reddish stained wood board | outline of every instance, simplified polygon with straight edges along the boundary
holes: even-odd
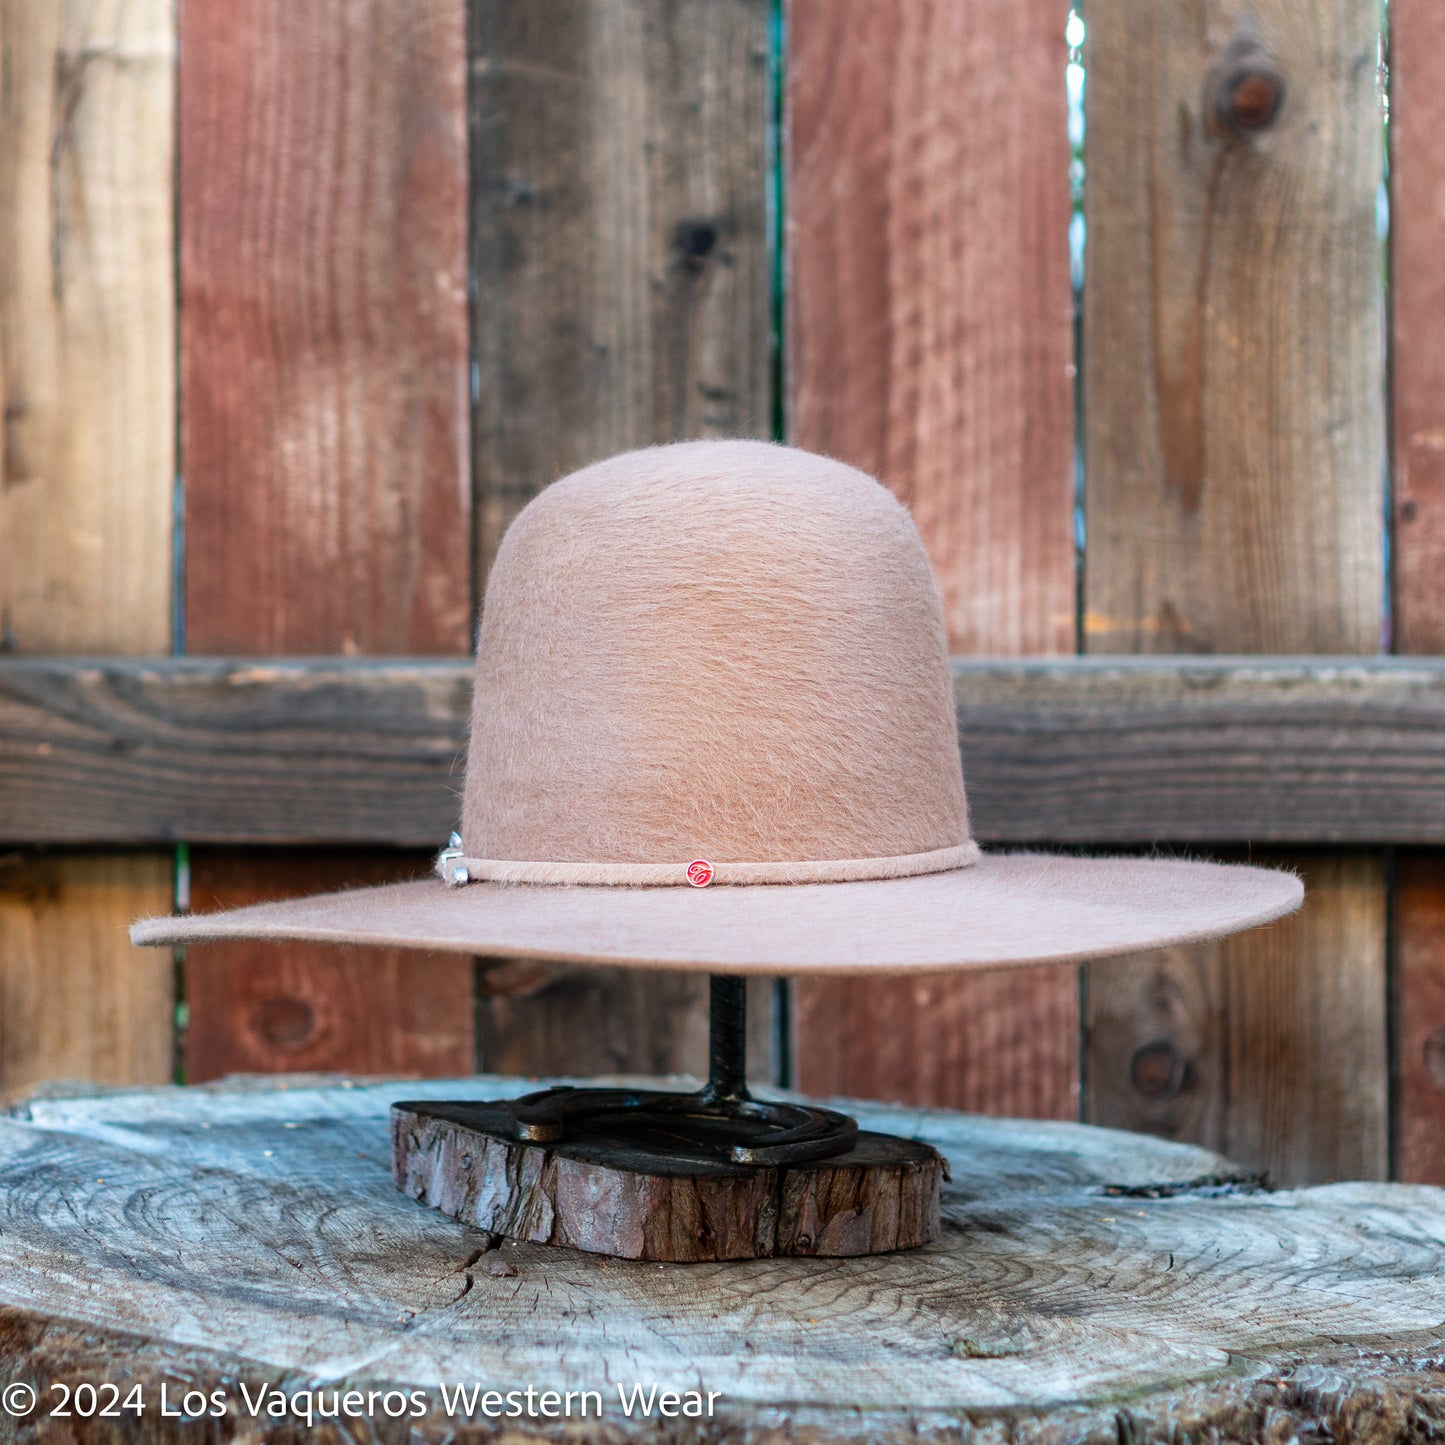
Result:
[[[786,57],[787,375],[789,440],[856,464],[887,482],[911,507],[940,581],[954,651],[1005,654],[1072,652],[1075,634],[1072,462],[1072,309],[1067,250],[1069,211],[1063,11],[1045,0],[990,7],[986,23],[942,0],[788,0]],[[798,985],[798,1075],[804,1087],[1002,1112],[1077,1117],[1077,991],[1075,971],[1066,967],[994,979],[856,984],[812,980]]]
[[[412,950],[341,946],[280,946],[270,941],[237,942],[190,949],[186,972],[188,1015],[186,1052],[187,1078],[196,1083],[233,1073],[342,1071],[361,1059],[369,1072],[432,1075],[467,1073],[474,1067],[472,984],[472,960]],[[201,912],[330,889],[372,885],[426,874],[430,861],[426,855],[289,849],[247,854],[229,849],[196,849],[191,856],[191,902]]]
[[[796,988],[797,1086],[805,1092],[840,1092],[856,1097],[933,1105],[961,1097],[976,1111],[1037,1118],[1072,1119],[1079,1114],[1077,970],[1071,966],[1006,971],[965,980],[942,977],[878,980],[867,985],[819,978],[799,982]]]
[[[1440,263],[1440,239],[1445,227],[1445,10],[1431,0],[1394,0],[1391,6],[1391,231],[1393,458],[1394,646],[1403,653],[1445,653],[1445,270]],[[1406,856],[1398,869],[1394,919],[1395,1082],[1395,1166],[1398,1177],[1415,1182],[1445,1183],[1445,863],[1438,854]]]
[[[245,654],[459,652],[469,646],[471,596],[468,534],[465,71],[462,0],[429,0],[413,5],[347,0],[189,0],[181,8],[180,163],[182,462],[186,486],[186,650]]]
[[[186,486],[186,649],[193,652],[274,653],[465,652],[472,611],[467,365],[465,35],[463,0],[284,3],[280,0],[188,0],[181,8],[180,162],[182,462]],[[294,944],[253,949],[229,944],[192,954],[190,1066],[195,1078],[234,1068],[321,1067],[432,1072],[471,1065],[471,965],[464,959],[431,964],[401,953],[341,960],[335,952]],[[345,875],[395,876],[395,858],[322,864],[301,856],[204,851],[195,855],[195,905],[331,887]]]
[[[1394,925],[1395,1082],[1395,1173],[1405,1181],[1445,1185],[1445,860],[1438,854],[1404,854],[1397,867]]]
[[[1445,229],[1445,10],[1431,0],[1393,0],[1391,7],[1391,210],[1392,390],[1394,437],[1394,644],[1405,653],[1445,653],[1445,268],[1440,263],[1440,238]]]

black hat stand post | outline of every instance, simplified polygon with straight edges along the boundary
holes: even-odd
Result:
[[[393,1105],[393,1165],[398,1186],[427,1205],[503,1236],[631,1258],[684,1261],[802,1254],[859,1255],[917,1246],[934,1237],[944,1161],[929,1145],[859,1130],[853,1118],[822,1106],[753,1098],[746,1080],[746,978],[715,974],[710,981],[709,1079],[701,1091],[686,1093],[626,1087],[556,1085],[512,1100],[480,1103],[417,1101]]]
[[[840,1155],[852,1146],[857,1133],[856,1121],[833,1110],[753,1099],[746,1083],[746,978],[714,974],[710,981],[710,1065],[708,1083],[696,1093],[659,1092],[654,1090],[556,1087],[512,1101],[511,1110],[518,1139],[551,1144],[568,1139],[608,1140],[656,1157],[654,1162],[714,1162],[753,1167],[791,1164]]]

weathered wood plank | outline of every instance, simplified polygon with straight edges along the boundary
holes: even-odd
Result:
[[[181,8],[180,167],[182,462],[186,486],[186,648],[201,653],[466,652],[472,606],[468,536],[465,61],[462,0],[428,0],[402,7],[383,0],[322,0],[299,7],[280,0],[190,0]]]
[[[164,1083],[173,1077],[174,1021],[173,962],[165,950],[152,957],[128,945],[127,928],[137,915],[167,911],[172,903],[173,875],[168,857],[83,852],[51,857],[12,854],[0,859],[0,1013],[0,1091],[9,1094],[49,1079],[68,1078],[120,1083]]]
[[[1405,653],[1445,652],[1445,406],[1445,269],[1440,266],[1439,248],[1445,214],[1445,11],[1429,0],[1392,0],[1390,15],[1391,293],[1391,391],[1394,447],[1393,490],[1394,646]]]
[[[1065,12],[1051,0],[1017,0],[981,16],[946,0],[788,0],[786,71],[787,372],[789,441],[857,465],[886,483],[911,506],[943,592],[952,649],[960,653],[1065,654],[1075,651],[1075,548],[1073,528],[1072,294],[1068,267],[1069,153],[1065,111]]]
[[[792,1078],[805,1092],[826,1092],[841,1079],[855,1096],[946,1107],[964,1099],[975,1112],[1076,1120],[1080,1112],[1078,979],[1075,968],[1057,967],[1013,970],[970,978],[882,978],[864,985],[822,978],[799,979],[794,986],[796,1062]]]
[[[1445,210],[1445,10],[1424,0],[1395,0],[1391,7],[1391,372],[1393,415],[1393,643],[1405,653],[1445,653],[1445,273],[1438,261]],[[1400,860],[1393,926],[1395,1010],[1395,1165],[1399,1178],[1432,1183],[1445,1183],[1445,889],[1445,871],[1439,859],[1421,855]]]
[[[1220,1147],[1228,1132],[1227,1076],[1226,1003],[1218,944],[1201,947],[1170,948],[1112,960],[1106,974],[1092,970],[1085,974],[1086,1057],[1091,1062],[1084,1113],[1091,1124],[1139,1129],[1165,1138]]]
[[[472,961],[424,955],[409,950],[354,947],[290,950],[263,942],[190,949],[186,969],[188,1016],[185,1054],[188,1080],[201,1081],[235,1073],[345,1070],[360,1058],[374,1072],[431,1075],[466,1072],[474,1066]],[[430,855],[273,849],[256,856],[234,850],[192,849],[190,871],[190,903],[197,910],[213,910],[315,891],[393,882],[427,873]]]
[[[709,1044],[708,981],[697,974],[578,967],[529,959],[504,960],[478,959],[476,984],[478,1003],[476,1053],[478,1066],[492,1073],[571,1071],[583,1076],[612,1074],[628,1068],[644,1073],[707,1072]],[[768,980],[757,980],[747,991],[749,1077],[765,1081],[780,1076],[773,990]],[[638,1034],[635,1020],[649,1016],[668,1022]]]
[[[1343,1179],[1387,1179],[1389,1172],[1389,1053],[1387,1036],[1386,899],[1383,861],[1378,854],[1330,851],[1316,856],[1271,855],[1271,860],[1295,865],[1306,881],[1307,901],[1300,913],[1258,932],[1225,940],[1220,946],[1227,1003],[1228,1148],[1231,1157],[1287,1186]]]
[[[1445,700],[1445,672],[1439,659],[1346,658],[1131,658],[1099,656],[1055,663],[955,662],[955,689],[969,799],[981,837],[1010,842],[1049,838],[1064,842],[1182,841],[1331,842],[1440,841],[1445,793],[1433,776],[1436,758],[1445,760],[1445,730],[1435,708]],[[1373,816],[1372,794],[1387,810]]]
[[[1374,653],[1381,644],[1384,600],[1383,495],[1382,259],[1375,222],[1382,163],[1378,6],[1303,8],[1287,0],[1102,0],[1088,9],[1087,256],[1084,357],[1086,498],[1085,639],[1089,651]],[[1257,1163],[1290,1180],[1379,1171],[1387,1125],[1379,1071],[1383,1034],[1383,903],[1365,904],[1359,891],[1382,886],[1378,861],[1356,856],[1325,865],[1296,925],[1235,941],[1211,963],[1199,954],[1207,987],[1175,987],[1168,1006],[1216,1073],[1198,1078],[1197,1124],[1222,1115]],[[1103,1013],[1140,1030],[1159,1013],[1155,969],[1137,962],[1090,967],[1087,993]],[[1364,1100],[1368,1121],[1353,1113],[1345,1142],[1329,1110],[1298,1105],[1327,1096]],[[1252,1092],[1229,1086],[1235,1039],[1248,1039]],[[1121,1069],[1096,1033],[1085,1066],[1089,1081]],[[1158,1108],[1125,1091],[1113,1101],[1139,1105],[1120,1120],[1145,1125]],[[1362,922],[1336,941],[1316,930],[1344,917]],[[1327,1056],[1311,1046],[1339,1041]],[[1188,1014],[1212,999],[1213,1013]]]
[[[482,566],[486,568],[510,519],[546,484],[581,465],[632,447],[697,437],[770,436],[770,264],[767,225],[768,7],[764,0],[539,0],[524,6],[481,0],[471,6],[473,205],[477,298],[473,313],[479,374],[475,443]]]
[[[1068,191],[1063,15],[1052,0],[991,7],[985,24],[964,5],[918,0],[789,0],[786,16],[787,415],[790,441],[856,464],[887,482],[911,507],[942,589],[951,643],[959,653],[1072,653],[1075,639],[1072,443],[1072,299],[1067,265]],[[809,979],[797,985],[799,1075],[807,1087],[985,1110],[1077,1116],[1077,990],[1072,970],[1050,969],[994,979],[852,984]],[[836,1013],[870,1018],[873,1028],[830,1038],[807,1020]],[[904,1043],[924,1030],[948,1046],[915,1052]]]
[[[1099,0],[1088,15],[1087,280],[1085,290],[1086,646],[1094,652],[1375,652],[1381,645],[1383,600],[1383,489],[1382,269],[1375,215],[1383,155],[1377,61],[1379,15],[1371,3],[1324,13],[1283,0]],[[1254,130],[1231,130],[1219,113],[1235,102],[1240,103],[1281,90],[1276,118]]]
[[[326,0],[297,7],[278,0],[190,0],[181,7],[180,159],[182,458],[186,489],[186,650],[197,652],[466,652],[472,617],[466,247],[465,17],[463,0],[381,1]],[[204,1078],[245,1059],[255,1068],[294,1066],[297,1051],[251,1031],[243,1001],[263,1011],[336,989],[338,960],[326,951],[290,944],[259,953],[227,944],[198,955],[189,1063]],[[414,1028],[387,1035],[379,1023],[415,1016],[400,955],[344,962],[349,1007],[326,1014],[327,1031],[307,1046],[330,1065],[443,1070],[457,1067],[456,1028],[470,1025],[468,965],[455,959],[427,975],[452,999],[451,1024],[433,1041]],[[284,867],[297,892],[328,887],[329,869],[247,855],[194,853],[198,874],[228,880],[225,898],[261,897]]]
[[[473,669],[464,659],[369,660],[93,659],[0,659],[0,834],[11,840],[159,839],[216,842],[352,841],[440,846],[457,817]]]
[[[955,660],[955,691],[973,822],[980,837],[992,843],[1307,842],[1445,843],[1445,659],[1085,658],[1051,661]],[[0,660],[0,839],[50,841],[366,842],[439,847],[457,818],[473,669],[463,659],[10,659]]]
[[[478,371],[475,447],[479,566],[485,571],[510,520],[545,485],[579,466],[629,448],[692,437],[771,436],[771,274],[768,226],[769,7],[766,0],[569,0],[478,0],[470,6],[472,187],[475,298],[473,328]],[[697,980],[646,988],[611,971],[551,972],[547,986],[496,994],[483,977],[478,1014],[480,1058],[524,1071],[575,1067],[574,1050],[603,1051],[613,1067],[680,1067],[705,1025],[706,989]]]
[[[1393,977],[1395,1034],[1395,1168],[1398,1177],[1410,1182],[1445,1184],[1445,861],[1439,854],[1404,854],[1396,870]]]
[[[607,1439],[696,1440],[700,1422],[624,1416],[615,1388],[636,1378],[719,1393],[710,1429],[746,1444],[932,1441],[950,1433],[985,1442],[1248,1440],[1320,1431],[1343,1443],[1400,1439],[1445,1410],[1439,1299],[1445,1195],[1428,1189],[1363,1184],[1267,1194],[1217,1154],[1087,1127],[864,1107],[864,1127],[918,1135],[951,1158],[941,1239],[924,1252],[850,1260],[758,1260],[661,1269],[539,1246],[502,1246],[404,1198],[389,1179],[386,1108],[395,1097],[506,1096],[535,1086],[521,1080],[487,1079],[324,1088],[300,1079],[275,1092],[211,1088],[32,1102],[27,1117],[1,1121],[0,1352],[9,1376],[38,1384],[119,1374],[145,1383],[156,1424],[160,1387],[223,1389],[243,1440],[279,1423],[249,1418],[237,1381],[299,1391],[304,1382],[423,1390],[428,1413],[405,1424],[420,1441],[454,1438],[463,1420],[445,1418],[437,1381],[605,1392],[599,1426]],[[114,1442],[114,1420],[39,1422],[68,1440]],[[345,1422],[360,1440],[392,1439],[395,1427],[378,1417]],[[167,1421],[177,1440],[209,1438],[214,1421]],[[203,1230],[205,1248],[176,1248],[188,1231]]]
[[[1347,1178],[1386,1178],[1388,1171],[1388,1054],[1386,1044],[1386,987],[1380,942],[1385,930],[1382,864],[1377,857],[1330,853],[1290,858],[1271,855],[1271,863],[1296,867],[1306,879],[1306,906],[1299,914],[1256,932],[1196,948],[1173,949],[1090,967],[1086,1020],[1089,1033],[1088,1119],[1094,1124],[1150,1130],[1175,1139],[1197,1141],[1290,1186]]]
[[[104,6],[64,0],[50,4],[7,4],[0,12],[0,138],[0,400],[3,404],[3,447],[0,451],[0,651],[160,653],[171,648],[171,544],[174,461],[173,147],[174,25],[170,0],[136,0]]]
[[[173,241],[174,15],[169,0],[99,5],[62,0],[0,7],[0,651],[154,653],[170,649],[175,406]],[[128,856],[70,855],[32,861],[9,859],[0,881],[0,1088],[68,1073],[115,1080],[158,1081],[170,1077],[173,1024],[171,960],[138,958],[124,935],[128,916],[168,905],[174,871],[169,853]]]

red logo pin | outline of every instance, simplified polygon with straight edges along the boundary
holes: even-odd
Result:
[[[714,874],[713,866],[707,861],[703,859],[697,859],[688,864],[686,870],[686,876],[689,883],[696,888],[703,888],[709,886],[713,880]]]

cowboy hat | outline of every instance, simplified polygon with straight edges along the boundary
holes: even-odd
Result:
[[[983,852],[970,835],[941,604],[923,545],[906,509],[876,480],[835,460],[764,442],[681,442],[628,453],[578,471],[545,490],[518,516],[501,545],[486,589],[460,826],[430,879],[136,923],[131,939],[156,946],[242,937],[331,941],[737,974],[953,970],[1071,961],[1214,937],[1278,918],[1300,905],[1302,884],[1289,872],[1185,860]]]

